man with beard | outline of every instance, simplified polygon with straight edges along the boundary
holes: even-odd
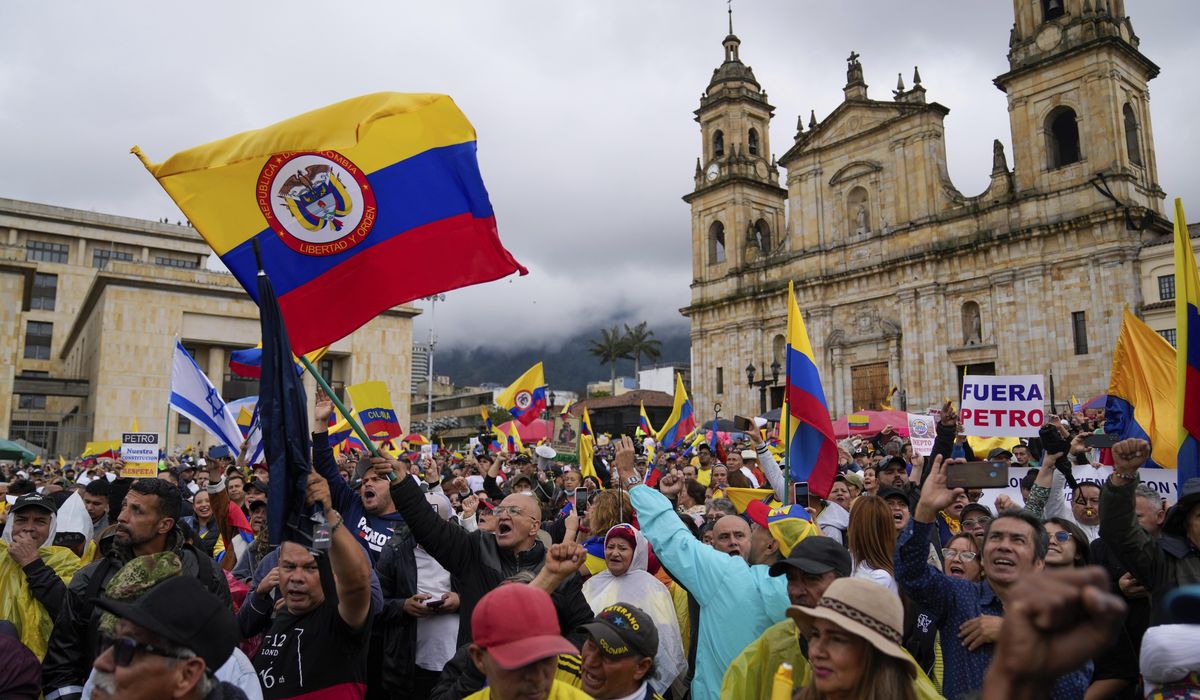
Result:
[[[102,594],[109,580],[129,561],[138,556],[172,552],[180,558],[183,576],[196,578],[206,590],[220,598],[225,606],[231,606],[231,598],[224,574],[213,560],[185,542],[177,524],[181,507],[180,489],[162,479],[136,479],[130,486],[119,515],[112,550],[104,557],[80,569],[72,578],[63,607],[55,623],[43,664],[43,690],[48,700],[74,700],[81,696],[84,682],[100,650],[98,634],[101,611],[92,604]]]
[[[1050,538],[1040,520],[1027,512],[1011,510],[1003,512],[988,524],[984,537],[982,563],[986,580],[975,582],[953,578],[928,565],[927,556],[938,513],[951,505],[964,490],[947,488],[946,465],[940,454],[934,460],[912,518],[912,525],[900,534],[895,557],[896,579],[902,591],[933,618],[937,619],[944,657],[943,693],[951,700],[967,696],[979,689],[991,658],[1007,600],[1014,585],[1023,578],[1043,569]],[[1090,664],[1060,677],[1049,694],[1054,699],[1083,697],[1091,676]]]
[[[327,431],[312,433],[314,470],[328,481],[335,508],[345,516],[347,526],[367,552],[372,566],[376,564],[386,544],[397,525],[402,524],[404,520],[397,512],[389,492],[387,477],[373,470],[367,471],[363,476],[361,485],[356,493],[341,475],[328,440]],[[318,389],[314,411],[314,425],[326,427],[333,408],[332,400]]]
[[[519,493],[509,494],[495,509],[497,515],[495,532],[478,531],[469,533],[460,526],[443,520],[432,510],[415,478],[411,476],[407,462],[378,457],[371,460],[372,467],[381,474],[393,473],[398,477],[391,483],[391,497],[418,544],[457,580],[460,603],[459,646],[471,641],[472,612],[482,597],[506,579],[521,571],[539,572],[545,562],[546,548],[537,538],[541,521],[541,510],[538,501],[531,495]],[[580,577],[573,573],[552,594],[563,630],[572,630],[592,619],[592,611],[583,595]]]

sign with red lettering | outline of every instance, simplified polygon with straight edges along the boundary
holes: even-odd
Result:
[[[1045,404],[1042,375],[1016,375],[1012,376],[964,376],[960,417],[966,435],[982,437],[1036,437],[1045,419]]]

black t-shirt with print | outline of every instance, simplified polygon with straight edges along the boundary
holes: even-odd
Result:
[[[360,699],[364,697],[366,685],[367,644],[370,632],[370,619],[357,631],[350,628],[339,615],[336,600],[328,599],[316,609],[304,615],[296,616],[281,608],[265,635],[253,662],[266,700],[301,698],[305,700],[327,700]]]

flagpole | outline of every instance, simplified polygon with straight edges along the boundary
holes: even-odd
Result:
[[[169,377],[168,384],[168,401],[165,420],[165,425],[163,443],[163,454],[164,460],[169,454],[170,419],[172,411],[170,402],[171,388],[171,377],[173,377],[174,356],[174,349],[179,341],[178,336],[175,336],[171,346],[172,364],[171,362],[172,373]]]
[[[300,355],[298,358],[320,387],[331,400],[337,409],[346,420],[357,435],[363,442],[364,446],[368,446],[373,457],[380,457],[384,456],[353,415],[347,409],[315,367],[304,355]]]
[[[787,338],[785,345],[785,391],[782,406],[784,410],[783,455],[786,469],[784,470],[785,484],[784,504],[795,505],[791,474],[792,465],[790,461],[791,454],[790,411],[790,404],[787,397],[788,389],[791,385],[790,379],[792,362],[790,357],[792,337],[792,331],[790,321],[792,310],[792,283],[789,279],[789,292],[786,299],[787,309],[788,327],[786,328]]]

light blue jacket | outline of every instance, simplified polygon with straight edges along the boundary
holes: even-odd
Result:
[[[640,484],[629,492],[643,533],[650,542],[655,554],[673,578],[691,592],[700,605],[700,622],[697,641],[696,668],[692,684],[692,697],[696,700],[718,700],[724,672],[741,651],[755,640],[770,626],[785,619],[789,603],[785,577],[769,577],[767,565],[748,565],[742,557],[731,557],[697,540],[680,520],[669,500],[655,489]]]

